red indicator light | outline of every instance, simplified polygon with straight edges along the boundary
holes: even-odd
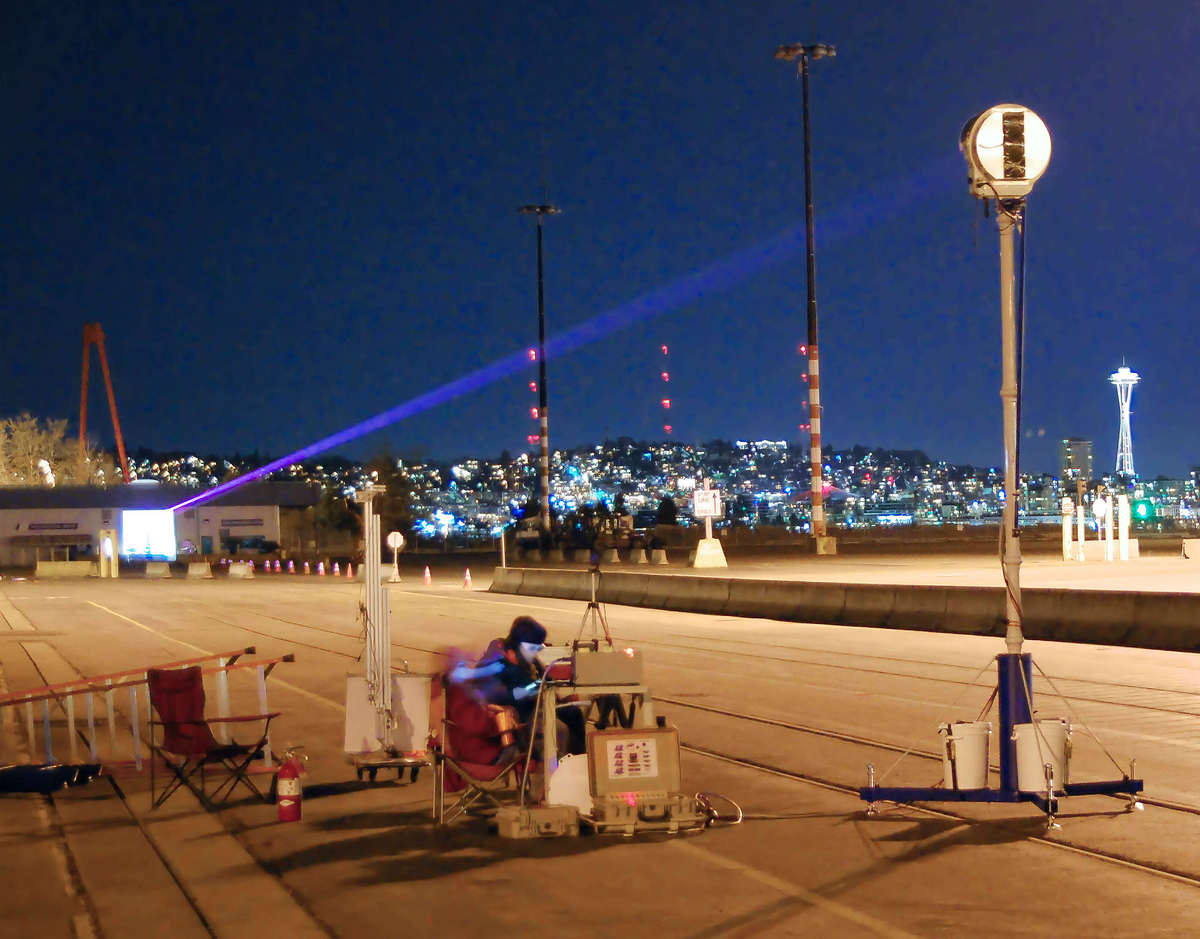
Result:
[[[530,408],[531,417],[535,420],[539,418],[539,408],[535,407]]]
[[[534,445],[540,443],[540,435],[532,434],[527,436],[527,440],[530,445]]]
[[[528,350],[528,356],[531,361],[537,361],[537,350],[532,348]]]
[[[669,382],[669,373],[665,371],[661,373],[662,380],[665,382]]]
[[[807,383],[809,380],[809,375],[806,373],[802,373],[801,377],[803,382]]]
[[[806,355],[808,350],[806,345],[803,344],[799,346],[799,354]]]
[[[530,382],[529,387],[531,392],[537,392],[537,382]]]
[[[671,400],[668,398],[664,398],[661,403],[664,409],[670,409],[671,405]]]
[[[669,434],[672,432],[672,425],[666,424],[668,425],[664,425],[664,431]]]
[[[662,354],[667,355],[668,353],[668,346],[664,344],[661,347]]]

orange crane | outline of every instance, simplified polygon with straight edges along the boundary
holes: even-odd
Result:
[[[86,431],[89,363],[91,346],[95,344],[99,350],[100,361],[108,398],[118,454],[125,483],[129,483],[131,479],[123,440],[118,417],[114,393],[108,366],[104,342],[105,336],[99,323],[84,324],[83,333],[83,347],[80,418],[79,423],[79,442],[81,463],[86,457]]]

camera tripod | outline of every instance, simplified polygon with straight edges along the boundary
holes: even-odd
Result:
[[[592,642],[596,643],[597,649],[602,635],[604,640],[611,649],[613,642],[608,624],[604,614],[596,598],[598,582],[601,576],[598,564],[589,568],[590,582],[590,600],[585,610],[576,642],[582,638],[586,630],[590,629]]]

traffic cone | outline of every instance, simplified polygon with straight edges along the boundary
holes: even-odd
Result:
[[[311,574],[310,565],[308,561],[304,561],[303,568],[303,572],[306,576]]]
[[[432,584],[431,572],[429,567],[425,566],[424,573],[423,582],[426,587]]]
[[[322,561],[318,563],[318,567],[317,572],[318,576],[325,576],[326,572],[324,562]]]
[[[296,573],[295,569],[294,560],[289,560],[288,565],[287,572],[290,574],[294,574]]]
[[[336,577],[341,577],[340,567],[338,562],[333,562],[332,575]]]
[[[471,588],[471,576],[469,568],[465,568],[464,581],[463,586],[465,590]]]
[[[346,577],[353,580],[354,574],[352,563],[348,562],[346,573]]]
[[[279,559],[276,559],[274,563],[274,573],[281,573],[281,563]],[[289,566],[291,563],[289,561]]]

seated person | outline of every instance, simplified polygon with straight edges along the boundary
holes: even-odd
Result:
[[[492,641],[481,660],[473,666],[461,664],[452,671],[449,679],[456,683],[469,683],[476,694],[489,704],[510,707],[515,710],[523,727],[518,737],[523,747],[527,747],[544,669],[536,657],[545,648],[546,629],[530,616],[518,616],[513,622],[507,637]],[[579,706],[563,705],[556,708],[559,727],[558,739],[560,752],[585,753],[585,718]]]

